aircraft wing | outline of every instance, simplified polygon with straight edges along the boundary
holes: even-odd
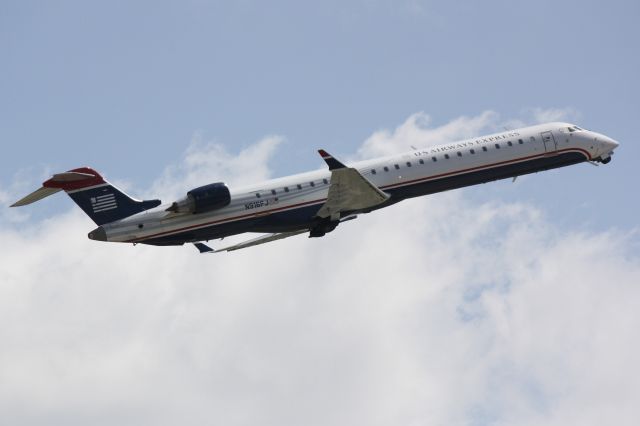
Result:
[[[329,188],[328,197],[325,203],[318,212],[317,216],[323,218],[331,218],[331,220],[338,220],[342,211],[358,211],[373,207],[383,203],[389,199],[390,195],[382,191],[363,176],[357,169],[348,167],[323,150],[318,151],[328,165],[331,172],[331,183]]]
[[[327,199],[316,215],[321,218],[328,218],[333,221],[341,222],[353,219],[357,216],[352,214],[340,219],[341,212],[355,212],[368,209],[383,203],[389,199],[390,195],[382,191],[368,180],[354,168],[349,168],[323,150],[318,151],[328,165],[331,172],[331,181]],[[233,251],[282,239],[309,232],[309,228],[297,231],[267,234],[233,245],[213,250],[214,252]],[[207,246],[200,243],[195,246],[202,252],[212,252]]]
[[[289,232],[268,234],[264,235],[233,245],[217,249],[215,249],[215,252],[232,251],[254,246],[290,237],[309,232],[308,228],[301,230]]]

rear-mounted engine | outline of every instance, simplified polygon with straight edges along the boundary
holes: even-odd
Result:
[[[218,182],[193,189],[187,193],[186,197],[173,203],[166,211],[170,211],[176,213],[194,213],[192,214],[202,213],[218,209],[226,206],[230,204],[231,198],[228,187],[223,182]]]

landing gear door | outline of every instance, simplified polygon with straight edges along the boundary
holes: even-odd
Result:
[[[554,153],[557,149],[557,145],[554,137],[551,131],[547,131],[545,132],[541,132],[541,136],[545,149],[546,153],[549,154]]]

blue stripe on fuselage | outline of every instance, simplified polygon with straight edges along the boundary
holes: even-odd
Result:
[[[557,155],[547,156],[525,161],[429,180],[392,188],[381,188],[392,196],[389,201],[373,209],[376,210],[408,198],[426,195],[516,176],[537,172],[579,163],[587,160],[585,154],[571,151]],[[308,228],[314,224],[314,217],[323,201],[316,204],[269,214],[264,216],[223,223],[142,241],[140,243],[156,245],[179,245],[185,242],[204,241],[247,232],[285,232]]]

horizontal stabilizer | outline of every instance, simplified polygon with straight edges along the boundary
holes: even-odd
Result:
[[[61,188],[55,188],[41,187],[13,204],[9,207],[18,207],[27,205],[33,203],[56,193],[62,190]]]
[[[54,174],[48,181],[44,182],[42,187],[28,195],[12,205],[10,207],[17,207],[27,205],[40,200],[46,197],[54,194],[64,189],[71,185],[72,186],[82,182],[92,181],[96,179],[96,175],[88,173],[75,171],[66,172]]]
[[[156,207],[161,204],[161,200],[135,200],[108,182],[94,169],[87,167],[82,167],[64,172],[55,174],[49,179],[42,183],[42,187],[16,202],[10,207],[15,207],[27,205],[61,191],[65,191],[68,195],[97,225],[101,225],[119,220]]]
[[[60,183],[69,182],[75,182],[95,178],[95,175],[87,173],[69,171],[69,172],[58,173],[53,175],[50,179],[51,182],[56,182]]]

